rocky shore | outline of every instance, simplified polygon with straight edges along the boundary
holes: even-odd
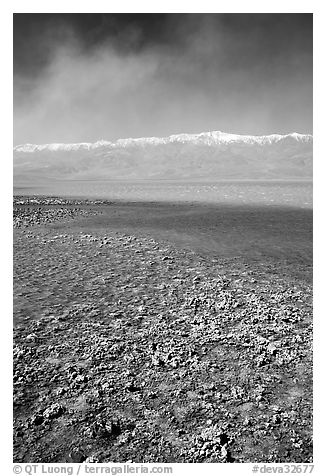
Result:
[[[312,287],[269,263],[251,263],[231,258],[211,259],[140,234],[131,235],[111,230],[78,228],[76,223],[99,211],[74,204],[58,203],[59,207],[51,209],[32,207],[24,202],[16,215],[14,245],[14,462],[298,462],[312,462]]]
[[[13,227],[15,228],[26,227],[54,222],[60,220],[72,219],[78,216],[88,216],[100,213],[101,212],[89,209],[89,205],[109,204],[110,202],[103,200],[89,200],[67,199],[56,197],[25,197],[17,196],[14,197],[13,220]],[[82,204],[84,208],[81,207]]]

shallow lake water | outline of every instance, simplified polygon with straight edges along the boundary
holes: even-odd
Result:
[[[232,181],[210,182],[150,181],[60,181],[53,181],[42,185],[15,183],[14,194],[19,195],[51,195],[102,198],[114,200],[137,201],[200,202],[213,203],[265,205],[275,205],[305,208],[312,208],[312,197],[313,187],[311,181]]]
[[[147,182],[71,182],[52,183],[43,188],[16,188],[13,192],[17,195],[49,195],[91,198],[105,198],[113,201],[112,205],[100,205],[102,214],[84,219],[72,221],[67,227],[80,231],[91,232],[121,231],[130,234],[145,234],[159,240],[168,241],[179,247],[210,255],[212,259],[225,258],[240,259],[249,263],[258,262],[267,264],[272,262],[281,268],[287,264],[293,266],[295,274],[309,274],[304,278],[310,280],[313,254],[313,227],[312,196],[313,188],[311,182],[232,181],[215,183]],[[61,228],[59,223],[50,226]]]

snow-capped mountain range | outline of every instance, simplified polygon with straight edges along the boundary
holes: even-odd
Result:
[[[38,152],[46,150],[49,151],[62,151],[95,150],[102,147],[113,148],[140,146],[144,147],[150,145],[162,145],[176,143],[190,143],[196,145],[208,145],[210,146],[236,143],[252,145],[263,145],[276,143],[288,139],[292,139],[298,142],[309,143],[312,139],[312,135],[308,134],[300,134],[295,132],[287,135],[275,134],[259,136],[249,135],[243,135],[227,133],[219,131],[213,131],[211,132],[205,132],[197,134],[182,134],[172,135],[165,137],[149,137],[120,139],[115,142],[100,140],[93,143],[84,142],[80,143],[57,143],[37,145],[31,144],[18,145],[13,148],[15,152]]]
[[[234,178],[238,179],[291,178],[309,178],[312,174],[312,151],[313,137],[309,134],[292,133],[284,135],[276,134],[259,136],[232,134],[218,131],[195,134],[179,134],[161,138],[157,137],[120,139],[114,142],[100,140],[94,143],[87,142],[72,144],[58,143],[38,145],[34,144],[18,145],[14,147],[14,178],[27,182],[35,180],[88,179],[138,179],[221,179]]]

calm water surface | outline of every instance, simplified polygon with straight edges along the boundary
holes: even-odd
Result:
[[[26,184],[16,184],[13,192],[17,195],[53,195],[103,198],[115,200],[132,201],[204,202],[211,203],[221,203],[239,205],[243,204],[289,206],[303,208],[312,208],[312,201],[313,189],[312,182],[304,181],[232,181],[210,182],[146,181],[129,182],[115,181],[66,181],[48,183],[41,186]]]
[[[86,232],[122,231],[131,235],[138,234],[165,240],[183,248],[210,255],[212,259],[229,258],[241,260],[251,264],[258,262],[267,269],[272,264],[282,273],[294,275],[310,283],[313,253],[312,238],[313,229],[312,194],[312,182],[264,182],[234,181],[214,183],[156,182],[68,182],[62,183],[53,183],[43,187],[16,187],[14,193],[18,195],[52,195],[109,199],[114,202],[107,206],[101,206],[101,214],[84,219],[72,221],[68,226],[78,232],[82,229]],[[58,229],[63,225],[58,222],[50,226]]]

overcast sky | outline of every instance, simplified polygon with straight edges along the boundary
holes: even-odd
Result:
[[[14,14],[14,143],[82,142],[101,139],[114,140],[127,137],[162,136],[184,132],[192,133],[213,130],[244,134],[261,134],[299,132],[312,134],[312,14],[51,14]]]

